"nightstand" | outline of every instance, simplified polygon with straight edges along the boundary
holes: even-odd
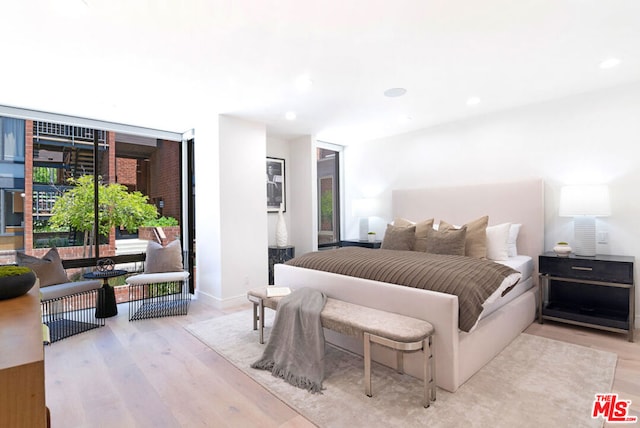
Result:
[[[371,242],[367,240],[342,240],[344,241],[340,241],[340,247],[356,246],[359,247],[377,249],[381,247],[381,245],[382,241],[377,241]]]
[[[269,246],[268,249],[269,278],[269,285],[274,285],[274,265],[279,263],[283,263],[295,257],[295,246],[276,247],[278,246]]]
[[[634,256],[597,255],[593,257],[583,257],[572,255],[568,257],[560,257],[551,251],[539,256],[540,293],[539,322],[542,323],[544,319],[584,326],[616,332],[627,333],[629,341],[633,342],[633,336],[635,319],[634,274]]]

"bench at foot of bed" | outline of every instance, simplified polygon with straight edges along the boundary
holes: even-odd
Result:
[[[397,372],[403,373],[403,356],[405,352],[424,351],[424,393],[423,406],[427,408],[436,397],[436,392],[434,358],[432,337],[435,329],[429,322],[422,320],[354,304],[335,299],[328,298],[324,308],[321,313],[322,327],[347,335],[362,338],[364,342],[365,394],[372,397],[371,378],[371,342],[396,350],[397,360]],[[253,330],[259,330],[260,344],[264,343],[264,307],[276,310],[281,297],[267,297],[266,287],[251,290],[247,293],[247,297],[253,304]]]

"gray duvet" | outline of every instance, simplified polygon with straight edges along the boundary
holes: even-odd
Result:
[[[290,260],[286,264],[299,267],[318,270],[389,283],[430,290],[458,296],[459,308],[459,328],[466,332],[470,331],[477,321],[483,309],[483,304],[503,283],[507,277],[515,280],[505,292],[509,291],[517,281],[519,273],[511,268],[491,261],[462,256],[439,255],[413,251],[404,251],[377,249],[369,249],[357,247],[346,247],[338,249],[308,253]]]

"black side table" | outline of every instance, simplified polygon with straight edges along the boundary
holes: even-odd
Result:
[[[283,263],[295,257],[295,246],[276,247],[278,246],[269,246],[268,251],[269,273],[269,285],[274,285],[274,265],[279,263]]]
[[[634,326],[635,322],[634,267],[635,256],[598,255],[591,257],[572,256],[560,257],[551,251],[539,256],[539,273],[541,281],[540,291],[539,322],[542,323],[545,319],[604,330],[626,333],[629,341],[633,342]]]
[[[106,318],[114,316],[118,313],[114,289],[108,283],[109,278],[112,278],[124,275],[129,272],[125,270],[109,270],[105,271],[96,271],[84,274],[83,277],[90,280],[99,279],[103,279],[103,287],[104,293],[99,293],[95,316],[97,318]]]
[[[377,249],[381,247],[382,241],[376,240],[378,241],[371,242],[367,240],[359,240],[356,239],[352,240],[346,240],[340,241],[340,247],[356,246],[366,248]]]

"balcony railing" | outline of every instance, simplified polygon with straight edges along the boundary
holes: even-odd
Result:
[[[98,143],[101,147],[107,145],[106,137],[107,135],[106,131],[61,124],[56,123],[33,121],[33,136],[36,141],[40,139],[50,139],[58,141],[65,141],[73,143],[71,144],[80,143],[86,144],[88,143],[93,144],[94,139],[97,135]]]

